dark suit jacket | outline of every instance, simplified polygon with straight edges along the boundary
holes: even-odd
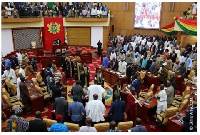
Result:
[[[140,82],[137,78],[136,80],[134,80],[131,86],[132,87],[136,88],[135,89],[135,91],[138,95],[139,91]]]
[[[29,123],[29,127],[28,131],[31,132],[49,132],[47,130],[46,123],[39,119],[34,119],[36,120],[31,120]]]
[[[74,85],[73,87],[72,85],[71,93],[73,96],[77,96],[78,97],[78,101],[81,102],[82,100],[82,96],[84,96],[85,95],[82,87],[78,85]]]
[[[111,108],[108,114],[111,115],[112,120],[117,121],[123,121],[124,119],[124,113],[126,109],[126,107],[125,102],[120,100],[117,100],[111,104]]]
[[[149,71],[153,74],[155,74],[157,70],[157,66],[156,61],[154,64],[150,66]]]
[[[135,127],[131,129],[131,132],[147,132],[146,127],[144,126],[139,125],[135,126]]]
[[[67,101],[63,98],[61,97],[57,97],[55,100],[54,107],[55,111],[55,115],[60,114],[64,117],[63,118],[64,120],[67,116],[68,105]]]
[[[52,86],[51,90],[52,88],[52,99],[54,102],[55,98],[62,96],[61,95],[61,89],[57,88],[56,86]]]

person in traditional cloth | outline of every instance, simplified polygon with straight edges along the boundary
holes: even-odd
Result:
[[[95,76],[94,81],[97,83],[95,84],[101,85],[104,89],[104,77],[102,71],[101,73],[101,69],[99,69],[97,74]]]
[[[78,80],[77,65],[77,60],[75,59],[73,59],[72,64],[72,74],[75,80]]]
[[[62,71],[65,72],[67,68],[65,67],[67,66],[66,63],[66,58],[65,53],[62,53],[61,60]],[[66,72],[66,76],[67,78],[67,74]]]
[[[133,86],[130,90],[130,92],[127,96],[127,103],[126,108],[127,120],[129,121],[133,121],[134,124],[132,125],[135,125],[135,121],[137,117],[137,106],[135,98],[132,96],[135,96],[135,89]]]
[[[25,82],[25,77],[21,76],[20,79],[21,81],[19,85],[20,93],[21,101],[24,106],[24,109],[26,110],[24,110],[26,114],[29,110],[31,105],[31,103],[28,89]]]
[[[78,80],[82,80],[80,78],[81,74],[82,64],[80,61],[81,60],[78,60],[77,65],[77,72]]]
[[[34,71],[32,66],[30,62],[27,62],[27,67],[26,65],[25,73],[27,76],[31,75]]]
[[[121,90],[122,86],[121,81],[118,77],[117,79],[117,83],[114,85],[113,90],[113,103],[116,99],[116,96],[119,95],[120,95]]]
[[[27,120],[22,117],[21,117],[23,110],[22,111],[21,107],[19,107],[15,109],[15,115],[12,115],[8,121],[7,124],[7,131],[10,132],[26,132],[28,130],[29,126],[29,122]]]
[[[89,84],[89,80],[90,76],[89,73],[89,69],[86,64],[85,62],[81,69],[81,77],[80,75],[81,85],[82,87],[87,86],[88,88]]]
[[[57,71],[56,61],[54,59],[52,62],[52,67],[53,73],[56,73]]]

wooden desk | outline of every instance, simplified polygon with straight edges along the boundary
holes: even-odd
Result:
[[[151,85],[154,84],[154,94],[156,92],[157,88],[159,85],[160,80],[159,77],[155,76],[148,72],[147,72],[144,79],[145,86],[148,88],[150,88]]]
[[[181,91],[181,83],[184,82],[184,78],[180,76],[177,74],[176,73],[174,77],[175,79],[175,90],[179,90],[181,94],[183,91]]]
[[[56,61],[56,65],[57,67],[61,67],[61,56],[38,56],[37,58],[37,62],[41,62],[43,68],[46,68],[48,64],[52,62],[52,60],[55,60]]]
[[[52,48],[52,52],[54,56],[55,54],[55,53],[57,50],[58,48],[62,54],[62,49],[63,49],[67,50],[68,48],[68,46],[65,42],[64,44],[58,45],[53,45]]]
[[[2,98],[2,104],[4,105],[2,109],[2,110],[5,114],[8,119],[10,116],[10,107],[8,103]]]
[[[147,118],[150,116],[152,116],[156,114],[157,104],[157,100],[155,98],[151,98],[150,100],[150,104],[148,105],[143,104],[145,103],[145,101],[141,102],[142,105],[143,103],[142,107],[138,105],[137,108],[138,106],[137,111],[137,117],[141,118],[142,121],[146,123],[147,123]]]
[[[80,56],[82,63],[92,63],[92,53],[90,52],[82,54]]]
[[[128,77],[127,76],[123,77],[120,77],[120,75],[116,73],[113,73],[112,70],[108,69],[110,68],[104,68],[103,66],[102,71],[102,72],[104,76],[104,81],[110,84],[111,85],[112,85],[116,84],[117,80],[118,77],[121,81],[122,85],[122,86],[128,82]],[[97,67],[96,69],[96,73],[98,71],[99,67]]]
[[[167,124],[167,132],[182,132],[183,128],[184,125],[176,118],[177,115],[170,117]],[[185,118],[186,114],[187,113],[183,112],[179,114],[183,117],[180,118],[181,121],[183,118],[184,116]]]
[[[41,111],[41,113],[44,109],[44,104],[43,95],[42,95],[38,92],[37,91],[34,86],[29,89],[29,94],[31,102],[32,107],[31,112],[31,114],[35,114],[36,111]],[[29,88],[29,87],[31,83],[29,82],[26,83],[26,84],[28,88]],[[32,97],[33,95],[37,95],[37,97]]]

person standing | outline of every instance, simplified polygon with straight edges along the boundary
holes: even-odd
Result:
[[[68,111],[68,115],[72,116],[71,117],[71,122],[74,123],[79,124],[79,126],[82,126],[82,120],[84,115],[85,117],[86,112],[84,107],[82,103],[80,102],[78,102],[78,97],[74,96],[73,99],[74,102],[70,103]]]
[[[81,68],[81,76],[80,74],[81,85],[82,87],[87,86],[88,87],[89,86],[89,82],[90,78],[89,69],[86,64],[85,62]]]
[[[40,111],[36,111],[35,114],[35,119],[34,120],[30,120],[29,123],[29,127],[28,132],[47,132],[47,130],[46,123],[41,120],[41,112]]]
[[[117,83],[114,85],[113,90],[113,103],[116,99],[116,96],[120,95],[121,89],[122,91],[122,86],[121,81],[118,77],[117,79]]]
[[[78,80],[77,80],[75,85],[73,87],[72,85],[71,93],[74,98],[75,96],[78,97],[78,101],[81,102],[82,102],[82,98],[86,95],[85,94],[82,87],[80,86],[81,82]]]
[[[56,85],[55,85],[51,87],[52,93],[52,100],[54,103],[55,99],[56,98],[61,96],[61,93],[62,89],[61,91],[61,86],[60,82],[56,82]]]
[[[167,87],[166,91],[167,97],[167,108],[170,107],[171,103],[172,104],[174,97],[174,87],[172,86],[170,81],[167,81]]]
[[[137,117],[137,106],[135,98],[132,96],[135,96],[135,89],[133,86],[130,90],[130,93],[128,93],[127,98],[126,110],[127,118],[128,121],[133,121],[133,123],[134,123]]]
[[[55,100],[54,106],[55,114],[56,115],[60,114],[61,116],[62,114],[62,122],[63,122],[67,121],[67,117],[68,105],[67,101],[65,100],[66,96],[66,92],[62,92],[60,97],[57,97]]]
[[[80,127],[79,133],[80,132],[97,132],[96,128],[91,126],[92,124],[92,119],[88,117],[87,117],[85,121],[86,126],[84,126]]]
[[[21,74],[25,77],[26,77],[24,69],[25,69],[25,65],[21,65],[19,70],[19,74]]]
[[[140,82],[140,76],[138,74],[137,79],[134,80],[131,85],[131,88],[134,87],[135,91],[137,94],[138,95],[139,94]]]
[[[15,72],[11,67],[10,69],[10,65],[9,67],[7,64],[6,69],[3,74],[2,77],[2,78],[6,78],[7,80],[7,77],[10,81],[11,82],[15,84],[16,82],[16,76]]]
[[[62,115],[58,114],[57,116],[56,114],[56,119],[57,123],[52,124],[50,128],[50,132],[69,132],[68,127],[66,125],[62,124],[62,118],[63,120]]]
[[[132,131],[130,132],[147,132],[147,131],[146,127],[141,125],[142,122],[140,118],[137,118],[135,124],[136,122],[136,126],[130,130]]]
[[[93,100],[94,96],[93,98],[93,95],[96,94],[98,95],[98,100],[102,101],[104,96],[103,93],[104,95],[105,90],[102,86],[101,88],[101,85],[97,85],[97,84],[95,81],[94,84],[89,86],[88,89],[87,93],[89,97],[89,101]]]
[[[155,97],[157,100],[157,109],[156,113],[159,114],[163,113],[163,111],[164,113],[167,108],[167,94],[164,88],[164,86],[166,85],[162,84],[160,86],[160,92],[159,93],[155,95]]]
[[[107,69],[109,61],[108,56],[105,55],[103,58],[103,62],[102,63],[103,67],[106,67]]]
[[[8,121],[7,124],[7,131],[10,132],[26,132],[29,126],[29,122],[25,119],[22,117],[21,118],[23,110],[22,111],[21,107],[19,107],[15,109],[15,115],[12,115]]]
[[[115,97],[116,99],[111,105],[110,111],[108,112],[109,113],[107,114],[112,117],[110,118],[118,124],[118,122],[123,122],[124,120],[124,113],[126,109],[125,101],[120,100],[120,95],[116,95]]]
[[[104,76],[101,70],[102,69],[99,69],[95,76],[94,81],[94,83],[100,85],[104,88]]]
[[[101,44],[100,39],[97,44],[98,45],[97,49],[98,47],[98,56],[100,57],[102,53],[102,42]]]
[[[93,123],[97,123],[100,122],[105,121],[104,115],[105,113],[105,106],[102,101],[98,100],[98,95],[96,94],[93,95],[94,100],[89,101],[85,108],[87,117],[90,117],[91,118]]]
[[[21,81],[19,85],[20,92],[20,96],[22,104],[24,105],[25,113],[28,113],[29,109],[30,109],[31,103],[28,89],[25,82],[25,77],[21,76],[20,79]]]

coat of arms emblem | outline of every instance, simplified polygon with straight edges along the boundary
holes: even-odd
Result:
[[[50,24],[47,24],[48,29],[49,27],[48,31],[53,34],[59,33],[60,31],[60,24],[59,24],[55,22],[56,23],[51,22]]]

